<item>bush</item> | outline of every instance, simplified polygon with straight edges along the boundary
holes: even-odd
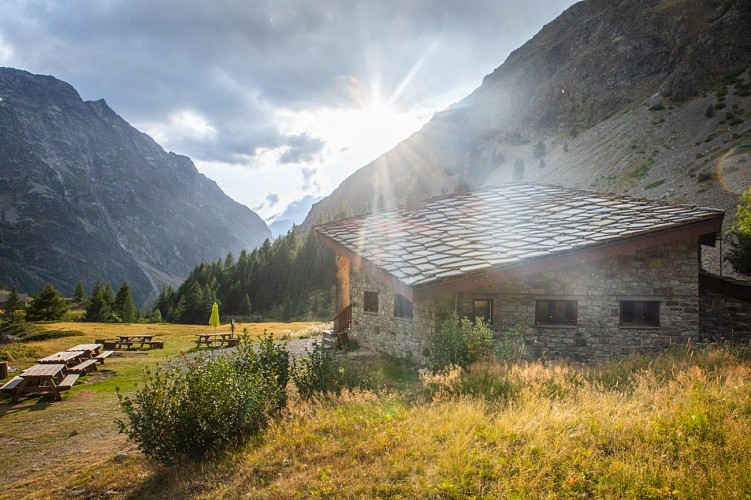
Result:
[[[165,464],[199,460],[242,442],[259,431],[286,400],[284,390],[288,377],[285,362],[280,359],[287,356],[286,346],[275,346],[271,336],[264,336],[257,352],[250,346],[246,336],[242,345],[232,353],[221,355],[209,353],[184,362],[160,365],[152,372],[147,370],[144,383],[132,397],[122,395],[117,388],[119,404],[127,419],[117,421],[121,433],[125,433],[147,456]]]
[[[339,395],[344,388],[364,387],[369,385],[366,381],[354,367],[343,363],[336,357],[334,353],[325,349],[322,344],[314,341],[312,352],[307,350],[307,356],[293,361],[292,379],[299,394],[302,398],[308,400],[318,394],[325,395],[334,394]]]
[[[236,370],[241,373],[246,372],[259,373],[263,380],[263,387],[266,392],[263,398],[273,403],[274,408],[281,409],[286,405],[286,389],[290,376],[290,368],[289,353],[286,346],[286,342],[280,343],[275,343],[272,335],[265,331],[257,348],[254,348],[249,339],[247,328],[243,328],[243,333],[240,337],[240,345],[237,350],[236,355],[232,357]]]
[[[492,332],[481,317],[474,323],[465,317],[460,320],[455,313],[443,322],[441,328],[434,334],[428,363],[435,372],[451,365],[457,365],[464,368],[494,353]]]
[[[711,180],[716,176],[713,172],[700,172],[697,177],[697,181],[700,183],[705,182]]]

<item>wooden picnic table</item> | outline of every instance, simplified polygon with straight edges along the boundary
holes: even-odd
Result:
[[[150,342],[154,335],[148,334],[139,334],[135,335],[118,335],[119,340],[122,342],[136,342],[134,343],[143,342]]]
[[[103,344],[95,343],[90,344],[80,344],[75,346],[68,349],[68,351],[75,352],[83,352],[86,359],[91,359],[99,355]]]
[[[37,363],[44,364],[62,364],[67,367],[77,364],[81,361],[85,354],[81,351],[62,351],[37,360]]]
[[[124,346],[131,347],[135,344],[140,344],[139,348],[143,348],[145,346],[162,348],[164,343],[163,341],[152,341],[154,335],[150,334],[136,334],[134,335],[118,335],[117,347],[121,348]]]
[[[48,392],[54,394],[56,399],[61,400],[60,390],[69,389],[78,377],[78,375],[65,375],[66,364],[37,364],[21,372],[20,380],[13,379],[17,381],[13,395],[12,402],[16,402],[23,393],[42,392]]]
[[[199,347],[203,344],[210,347],[214,346],[218,347],[224,345],[231,346],[239,344],[239,339],[235,337],[233,333],[217,333],[197,334],[196,346]]]

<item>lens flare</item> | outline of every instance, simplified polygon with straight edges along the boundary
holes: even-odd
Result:
[[[717,164],[716,176],[721,186],[726,192],[736,194],[741,194],[751,186],[751,145],[745,144],[731,149],[718,159]]]

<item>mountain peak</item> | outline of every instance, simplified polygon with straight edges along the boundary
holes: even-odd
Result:
[[[66,294],[80,281],[89,286],[99,278],[117,285],[128,280],[137,300],[146,305],[162,285],[178,285],[196,263],[222,258],[228,253],[256,247],[272,235],[266,225],[254,212],[227,197],[215,183],[199,173],[189,157],[165,152],[153,139],[131,127],[102,100],[84,102],[72,86],[54,78],[8,68],[0,68],[0,177],[0,266],[4,284],[33,294],[49,282]]]

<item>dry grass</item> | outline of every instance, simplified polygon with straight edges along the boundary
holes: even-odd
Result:
[[[662,370],[649,369],[633,371],[626,384],[611,388],[609,378],[624,367],[612,366],[596,374],[567,366],[520,365],[509,367],[495,365],[475,368],[494,371],[519,388],[513,401],[503,403],[475,396],[445,397],[410,405],[397,395],[377,397],[367,393],[350,396],[332,404],[296,409],[295,414],[269,431],[260,447],[249,448],[220,487],[209,489],[210,495],[230,498],[248,493],[259,498],[310,496],[362,497],[389,496],[454,498],[619,497],[658,498],[743,498],[751,487],[751,443],[747,438],[751,429],[751,368],[728,352],[714,351],[687,358],[682,353],[657,360],[668,365],[669,376],[664,379]]]
[[[220,460],[169,470],[150,464],[122,438],[109,429],[97,431],[89,422],[110,420],[115,414],[105,414],[109,403],[96,403],[101,415],[85,423],[59,422],[58,436],[47,435],[48,444],[39,447],[40,458],[51,447],[64,455],[54,461],[51,471],[31,472],[31,481],[16,480],[1,486],[9,497],[84,496],[195,498],[370,498],[374,497],[431,498],[602,498],[745,498],[751,487],[751,363],[743,353],[720,349],[671,353],[587,368],[535,363],[509,366],[492,363],[474,366],[469,373],[423,379],[434,386],[430,392],[403,383],[400,390],[377,394],[365,391],[348,393],[337,399],[308,403],[292,398],[288,412],[251,443]],[[85,415],[91,411],[81,392],[40,412],[22,410],[18,413],[39,422],[56,417],[62,408]],[[380,365],[371,363],[370,368],[421,384],[415,371],[394,368],[392,360]],[[85,440],[95,457],[76,464],[67,444]],[[34,443],[34,438],[13,437],[3,426],[0,450]],[[108,449],[97,450],[97,433],[105,433]],[[501,379],[506,392],[486,391]],[[459,385],[472,395],[462,395],[448,388]],[[79,435],[67,437],[73,428],[79,429]],[[53,487],[48,486],[54,470],[56,480]],[[14,467],[29,467],[26,463],[15,462]]]

